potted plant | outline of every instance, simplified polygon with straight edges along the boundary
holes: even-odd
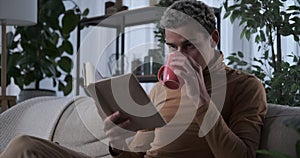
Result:
[[[71,34],[77,26],[78,22],[88,14],[89,10],[85,9],[82,13],[76,3],[71,0],[38,0],[38,23],[33,26],[17,26],[14,32],[7,33],[8,59],[7,84],[10,84],[10,79],[12,78],[17,86],[21,89],[21,93],[29,84],[34,84],[34,90],[41,90],[40,82],[46,78],[52,79],[53,87],[58,89],[58,91],[62,91],[64,95],[68,95],[72,90],[72,82],[73,78],[71,74],[71,71],[73,67],[72,55],[74,54],[74,49],[72,44],[69,39]],[[74,6],[69,9],[65,7],[70,5]]]
[[[275,0],[271,1],[265,0],[234,0],[235,4],[229,5],[228,0],[226,0],[223,5],[225,11],[224,18],[230,17],[231,23],[239,19],[242,27],[241,38],[245,37],[249,40],[251,36],[255,37],[255,41],[258,45],[258,51],[263,52],[260,58],[253,58],[252,64],[250,64],[243,59],[243,52],[234,53],[227,58],[229,61],[228,65],[232,65],[236,68],[240,68],[256,75],[263,83],[266,90],[268,102],[277,104],[295,106],[299,106],[300,94],[300,62],[299,57],[291,52],[286,52],[290,54],[287,56],[292,58],[293,62],[285,61],[283,57],[281,38],[284,36],[289,36],[293,37],[295,43],[299,45],[300,25],[300,5],[287,5],[285,0]]]

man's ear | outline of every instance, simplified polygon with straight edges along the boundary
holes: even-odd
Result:
[[[219,32],[215,29],[211,34],[211,45],[214,49],[216,47],[219,41]]]

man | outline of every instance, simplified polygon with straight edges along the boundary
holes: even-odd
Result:
[[[162,115],[168,123],[168,125],[151,131],[144,130],[137,133],[129,146],[124,140],[128,132],[118,127],[126,128],[130,123],[130,118],[120,121],[121,114],[117,112],[106,118],[105,122],[105,130],[110,139],[110,151],[113,156],[129,158],[136,157],[181,157],[230,158],[251,158],[256,157],[255,151],[259,148],[260,132],[263,125],[263,120],[266,113],[266,100],[264,88],[260,82],[253,76],[229,68],[224,65],[222,52],[215,49],[219,41],[219,34],[215,27],[216,24],[213,10],[203,3],[199,1],[188,0],[190,1],[177,1],[167,9],[162,18],[161,25],[165,30],[165,39],[171,53],[177,54],[171,63],[177,75],[184,80],[184,86],[179,90],[170,90],[159,83],[154,87],[150,93],[151,100],[157,107]],[[112,123],[118,121],[118,126]]]
[[[160,128],[143,130],[136,133],[132,141],[128,143],[127,135],[132,133],[124,129],[131,123],[130,118],[124,120],[120,120],[121,115],[118,111],[104,119],[104,129],[110,141],[110,151],[112,156],[129,158],[140,157],[185,157],[226,158],[251,158],[255,157],[255,151],[258,147],[260,138],[260,132],[263,125],[263,120],[266,113],[266,100],[264,88],[260,82],[253,76],[229,68],[224,65],[222,53],[215,48],[219,41],[219,34],[215,27],[215,18],[212,9],[205,4],[199,1],[189,0],[191,1],[177,1],[166,10],[162,18],[161,25],[165,30],[165,39],[170,51],[176,54],[171,63],[176,73],[184,82],[182,88],[177,90],[171,90],[159,83],[154,86],[149,95],[152,101],[167,122],[166,126]],[[88,157],[44,140],[27,136],[22,136],[13,140],[0,158],[13,157],[28,157],[41,155],[51,157]]]

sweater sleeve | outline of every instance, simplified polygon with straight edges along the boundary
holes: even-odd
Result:
[[[112,154],[110,150],[110,154],[111,154],[113,158],[141,158],[145,157],[143,156],[145,153],[132,152],[128,151],[122,151],[119,155],[115,156],[114,157],[113,152]]]
[[[146,153],[146,151],[150,149],[151,148],[150,144],[153,140],[154,136],[154,131],[138,131],[133,140],[130,144],[128,149],[130,150],[124,150],[119,154],[120,155],[114,156],[114,154],[111,150],[110,153],[111,155],[116,158],[143,158]]]
[[[266,113],[266,100],[265,91],[261,83],[255,78],[255,77],[251,76],[244,80],[236,86],[239,86],[240,92],[235,92],[238,95],[232,96],[231,115],[226,123],[213,102],[205,106],[198,109],[197,114],[197,122],[200,126],[199,135],[201,137],[205,137],[211,150],[216,158],[230,157],[231,158],[255,158],[256,152],[258,148],[260,140],[260,135],[263,124],[263,120]]]

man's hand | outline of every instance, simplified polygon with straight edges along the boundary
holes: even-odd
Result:
[[[173,59],[171,62],[171,65],[174,69],[175,74],[177,75],[184,80],[187,90],[187,94],[193,101],[196,108],[202,107],[201,106],[209,103],[210,99],[210,97],[208,93],[206,88],[202,71],[202,67],[197,63],[195,62],[193,58],[184,56],[184,55],[178,52],[178,53]]]
[[[134,132],[124,129],[131,123],[129,119],[119,120],[121,119],[121,115],[119,111],[116,112],[108,116],[104,121],[104,131],[105,133],[108,137],[110,141],[110,146],[113,148],[114,152],[118,154],[122,150],[126,149],[128,148],[126,142],[125,143],[126,138],[127,138],[134,135]]]

